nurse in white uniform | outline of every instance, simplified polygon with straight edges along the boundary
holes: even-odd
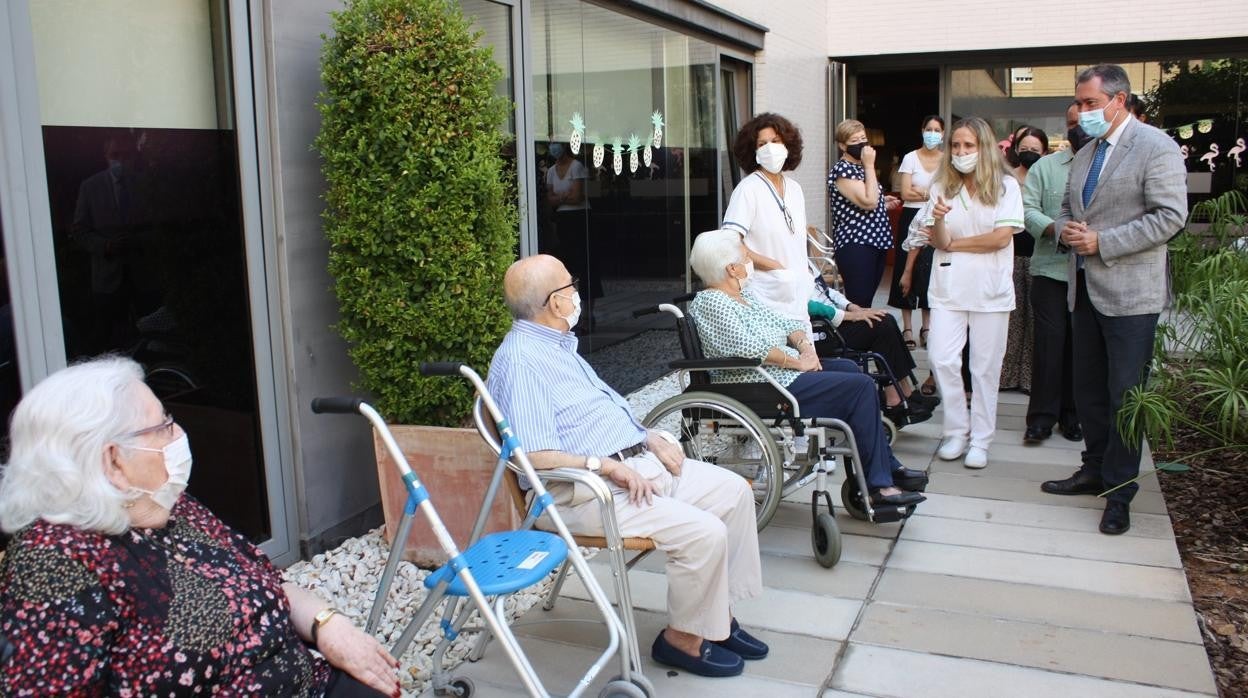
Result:
[[[750,290],[758,299],[781,315],[803,323],[809,336],[811,327],[806,305],[813,291],[813,273],[807,269],[807,223],[804,198],[800,185],[784,173],[797,169],[802,157],[802,140],[799,130],[787,119],[775,113],[763,113],[743,125],[735,138],[733,151],[739,165],[749,173],[732,192],[724,217],[722,228],[735,231],[742,235],[754,267]]]
[[[942,168],[931,185],[929,200],[916,218],[915,235],[928,235],[935,250],[928,294],[932,322],[928,345],[929,355],[942,396],[962,395],[961,352],[969,331],[972,400],[969,411],[960,400],[945,398],[943,439],[937,455],[951,461],[965,456],[964,465],[970,469],[987,466],[987,452],[994,434],[1000,372],[1005,350],[1010,310],[1015,308],[1012,236],[1023,227],[1022,199],[1017,180],[1007,173],[992,130],[984,120],[972,117],[954,123]]]

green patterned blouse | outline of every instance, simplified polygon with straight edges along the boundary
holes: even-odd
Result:
[[[695,321],[704,353],[707,358],[738,357],[763,359],[772,348],[779,348],[796,360],[800,353],[788,345],[788,336],[795,331],[805,329],[804,324],[780,315],[761,302],[748,291],[743,292],[744,303],[739,303],[721,291],[709,289],[698,293],[689,305],[689,313]],[[761,382],[761,377],[752,369],[714,370],[711,377],[715,382],[732,383]],[[787,386],[800,375],[801,371],[764,364],[764,368],[780,385]]]

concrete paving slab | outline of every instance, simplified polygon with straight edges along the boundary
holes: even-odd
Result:
[[[1058,696],[1109,698],[1190,698],[1207,694],[1102,679],[986,661],[938,655],[851,643],[836,670],[831,688],[889,698],[966,698],[970,697],[1051,698]]]
[[[1216,691],[1203,646],[1199,645],[1048,625],[1004,620],[932,609],[876,603],[868,605],[854,636],[855,642],[978,659],[1197,692]]]
[[[879,567],[842,560],[832,569],[825,569],[811,559],[779,555],[764,554],[760,557],[764,584],[768,587],[826,595],[843,598],[864,599],[879,573]],[[665,555],[660,551],[656,551],[641,561],[634,569],[664,574]]]
[[[1062,505],[1068,498],[1051,496],[1047,504],[1037,504],[934,493],[929,491],[920,511],[923,516],[940,517],[1011,524],[1061,530],[1097,532],[1102,510]],[[1139,536],[1173,541],[1173,531],[1168,515],[1148,514],[1132,511],[1132,528],[1121,537]]]
[[[758,533],[761,552],[771,555],[785,555],[814,560],[808,527],[801,529],[769,526]],[[892,539],[870,536],[853,535],[842,532],[842,560],[863,564],[878,566],[882,564],[892,544]]]
[[[1012,525],[999,522],[978,522],[916,515],[905,526],[901,539],[1025,552],[1047,555],[1177,568],[1182,566],[1175,544],[1169,540],[1141,537],[1107,536],[1095,531],[1057,531],[1050,529]]]
[[[840,495],[839,481],[831,495],[839,530],[844,534],[885,538],[895,538],[900,530],[900,524],[876,524],[855,519],[848,515],[842,506]],[[809,532],[812,525],[812,515],[809,500],[813,485],[803,489],[804,495],[796,495],[801,498],[796,501],[782,500],[772,520],[767,527],[785,527]],[[820,512],[827,510],[821,506]]]
[[[1200,644],[1202,639],[1190,606],[1186,603],[1119,596],[1086,590],[1060,589],[1043,586],[921,573],[898,569],[887,569],[881,578],[872,596],[875,601],[1028,622]]]
[[[1061,497],[1044,493],[1037,483],[1019,479],[962,475],[942,472],[939,477],[933,478],[927,492],[1018,502],[1065,505],[1103,510],[1105,500],[1090,496]],[[1166,514],[1165,501],[1159,492],[1140,490],[1131,504],[1132,513]]]
[[[846,638],[861,607],[861,600],[836,598],[803,592],[766,588],[761,596],[734,604],[733,612],[741,623],[750,627],[838,640]],[[648,572],[634,571],[628,576],[635,609],[666,613],[666,595],[667,587],[665,575]],[[572,599],[588,600],[588,595],[579,579],[570,575],[563,589],[564,595]],[[600,584],[608,585],[610,572],[605,566],[594,566],[594,572]]]
[[[749,627],[749,631],[771,647],[771,652],[766,659],[747,663],[747,674],[772,678],[800,684],[819,685],[826,677],[843,642]],[[548,613],[537,608],[531,611],[514,627],[516,634],[602,650],[606,647],[607,637],[595,607],[587,601],[565,599]],[[639,610],[635,616],[641,654],[648,655],[654,639],[668,624],[665,614]]]
[[[923,572],[1073,589],[1096,589],[1116,595],[1191,602],[1183,570],[1057,557],[1044,555],[905,540],[897,543],[886,567]],[[1106,580],[1112,580],[1112,588],[1106,588]]]

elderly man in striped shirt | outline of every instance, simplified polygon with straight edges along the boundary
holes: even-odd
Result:
[[[571,330],[581,313],[576,281],[558,259],[544,254],[516,261],[504,278],[504,296],[515,322],[493,357],[488,376],[489,389],[514,427],[536,468],[585,468],[602,476],[614,492],[617,522],[624,537],[650,537],[667,556],[669,626],[657,636],[651,649],[654,661],[705,676],[735,676],[743,672],[743,659],[763,659],[769,647],[742,629],[731,614],[730,603],[759,595],[762,587],[753,495],[744,478],[713,465],[686,458],[672,435],[643,428],[624,399],[601,380],[577,352],[577,339]],[[579,501],[568,485],[554,485],[551,491],[569,528],[579,533],[602,536],[600,515],[593,500]]]

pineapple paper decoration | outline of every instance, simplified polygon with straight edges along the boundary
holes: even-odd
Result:
[[[570,123],[572,127],[572,131],[569,138],[569,147],[573,155],[578,155],[582,146],[585,130],[585,124],[583,119],[579,112],[574,112]]]
[[[602,141],[596,134],[592,134],[590,138],[590,142],[594,143],[592,151],[593,165],[596,170],[602,167],[605,155],[605,145]]]
[[[644,144],[642,160],[646,168],[650,168],[652,163],[652,148],[650,142]]]
[[[650,118],[653,127],[652,142],[653,147],[658,149],[661,145],[663,134],[663,129],[664,123],[662,119],[662,114],[658,111],[654,111]]]
[[[639,165],[639,157],[638,152],[642,143],[636,134],[631,134],[628,141],[629,163],[629,169],[630,173],[635,173]]]
[[[613,170],[616,175],[622,174],[622,156],[624,151],[624,147],[621,143],[621,139],[618,137],[612,141],[613,159]]]

